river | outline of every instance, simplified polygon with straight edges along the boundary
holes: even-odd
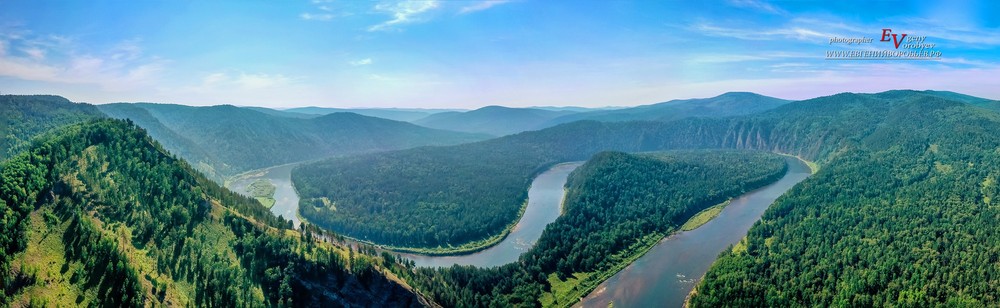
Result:
[[[497,244],[481,251],[469,254],[452,256],[433,256],[405,253],[397,254],[414,261],[417,266],[434,267],[447,267],[455,264],[485,267],[498,266],[517,261],[518,257],[533,246],[546,226],[557,219],[560,214],[564,195],[564,186],[570,173],[584,162],[574,162],[555,165],[535,178],[528,192],[528,204],[523,215],[507,237]],[[276,186],[275,198],[276,202],[271,209],[272,213],[292,220],[297,228],[299,224],[298,211],[299,198],[290,180],[290,173],[296,164],[288,164],[245,173],[229,183],[228,188],[242,194],[249,194],[246,190],[248,185],[258,179],[266,179]]]
[[[528,193],[528,205],[524,213],[511,232],[506,238],[498,244],[484,250],[470,254],[451,256],[432,256],[404,253],[400,255],[414,261],[417,266],[434,267],[447,267],[455,264],[488,267],[498,266],[517,261],[520,255],[532,247],[540,237],[545,227],[560,216],[565,194],[564,187],[570,173],[584,163],[582,162],[560,164],[555,166],[537,176],[533,181]]]
[[[810,168],[798,159],[787,157],[788,170],[784,177],[776,182],[733,199],[731,203],[714,219],[694,230],[676,233],[664,239],[636,261],[601,284],[577,305],[585,307],[608,307],[610,302],[619,307],[681,307],[686,297],[722,251],[742,239],[753,224],[758,221],[766,209],[780,196],[810,175]]]
[[[292,220],[295,227],[299,227],[300,221],[297,214],[299,198],[291,182],[290,174],[296,164],[287,164],[249,172],[243,174],[237,177],[237,179],[229,183],[227,187],[231,190],[240,194],[249,195],[247,191],[247,186],[258,179],[266,179],[276,186],[274,197],[276,201],[270,210],[274,215],[283,217]]]

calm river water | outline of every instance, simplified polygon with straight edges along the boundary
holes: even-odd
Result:
[[[405,257],[415,261],[416,265],[430,267],[447,267],[455,264],[485,267],[499,266],[517,261],[519,256],[531,248],[540,237],[545,227],[559,217],[565,193],[564,188],[569,174],[584,162],[574,162],[557,165],[537,176],[533,181],[528,193],[528,205],[523,215],[511,232],[501,243],[481,251],[471,254],[452,256],[432,256],[413,254],[400,254]]]
[[[434,267],[447,267],[455,264],[485,267],[498,266],[517,261],[518,257],[533,246],[546,226],[557,219],[560,214],[564,195],[564,186],[570,173],[584,162],[575,162],[556,165],[536,177],[533,181],[528,193],[528,205],[523,215],[507,237],[498,244],[476,253],[454,256],[432,256],[404,253],[399,255],[414,260],[417,266]],[[293,220],[296,227],[300,224],[297,214],[299,198],[291,183],[290,173],[295,164],[290,164],[249,172],[229,184],[229,188],[237,193],[248,194],[246,189],[249,184],[258,179],[267,179],[277,187],[275,195],[276,203],[271,209],[273,213]]]
[[[274,198],[277,200],[270,210],[274,215],[283,217],[292,220],[296,228],[299,228],[300,221],[297,214],[299,198],[291,182],[290,173],[296,164],[288,164],[250,172],[246,173],[238,179],[228,184],[228,188],[233,191],[241,194],[248,195],[247,186],[258,179],[266,179],[276,186]]]
[[[719,254],[730,245],[735,244],[744,237],[751,226],[759,220],[765,210],[780,196],[810,175],[810,168],[798,159],[787,157],[788,169],[786,175],[774,183],[736,198],[714,219],[694,230],[677,233],[664,239],[639,259],[600,285],[577,305],[585,307],[607,307],[612,302],[616,307],[681,307],[687,295],[703,276]]]

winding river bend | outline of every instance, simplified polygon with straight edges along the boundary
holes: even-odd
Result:
[[[532,247],[537,242],[546,226],[560,216],[565,194],[564,188],[569,174],[584,162],[562,163],[555,166],[537,176],[533,181],[528,193],[528,204],[523,215],[507,237],[498,244],[484,250],[469,254],[452,256],[431,256],[405,253],[401,255],[414,261],[417,266],[436,267],[447,267],[455,264],[488,267],[498,266],[517,261],[520,255]]]
[[[789,189],[809,176],[811,171],[807,165],[799,159],[787,158],[788,170],[784,177],[772,184],[745,194],[735,199],[714,219],[694,230],[677,233],[664,239],[636,261],[601,284],[577,305],[585,307],[608,307],[610,302],[619,307],[681,307],[687,295],[703,276],[719,254],[730,245],[737,243],[775,200]]]
[[[739,241],[772,203],[789,189],[810,175],[810,168],[796,158],[787,158],[788,170],[784,177],[774,183],[736,198],[714,219],[695,230],[677,233],[664,239],[643,256],[600,285],[577,305],[587,307],[607,307],[609,303],[626,307],[681,307],[685,298],[721,252],[729,246]],[[514,262],[537,241],[545,227],[560,216],[564,195],[564,186],[569,174],[583,162],[556,165],[533,180],[525,213],[509,234],[501,243],[479,252],[456,256],[431,256],[412,254],[400,254],[415,261],[418,266],[439,267],[456,264],[490,267]],[[275,195],[276,203],[271,209],[272,213],[291,219],[298,226],[297,212],[299,198],[289,178],[294,164],[273,167],[247,173],[227,185],[230,189],[245,194],[247,185],[258,179],[267,179],[277,187]]]
[[[528,193],[528,204],[523,215],[508,235],[499,243],[484,250],[469,254],[452,256],[433,256],[405,253],[397,253],[402,256],[414,260],[415,265],[429,267],[447,267],[455,264],[485,267],[498,266],[517,261],[518,257],[533,246],[546,226],[557,219],[560,214],[564,195],[564,186],[570,173],[584,162],[574,162],[559,164],[540,174],[533,181]],[[299,198],[291,182],[290,173],[295,164],[288,164],[245,173],[229,184],[228,188],[238,193],[247,194],[247,186],[258,179],[266,179],[276,186],[275,203],[270,212],[292,220],[297,228],[300,222],[297,214]]]

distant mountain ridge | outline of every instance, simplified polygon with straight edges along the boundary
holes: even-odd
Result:
[[[282,112],[312,115],[324,115],[332,113],[349,112],[368,116],[400,121],[411,122],[438,113],[445,112],[466,111],[462,109],[431,109],[409,108],[340,108],[318,107],[309,106],[311,107],[300,107],[277,110]]]
[[[553,120],[545,125],[550,126],[581,120],[594,120],[606,122],[633,121],[666,121],[689,117],[721,117],[752,114],[768,110],[786,104],[792,101],[747,92],[729,92],[710,98],[674,100],[661,103],[604,111],[595,111],[564,116]]]
[[[544,124],[549,121],[558,117],[577,113],[573,111],[558,111],[529,108],[515,108],[499,106],[487,106],[482,108],[465,112],[447,112],[435,114],[412,122],[420,125],[433,128],[476,133],[484,133],[496,136],[502,136],[529,130],[545,128]]]
[[[412,122],[420,125],[435,128],[467,132],[485,133],[497,136],[503,136],[528,131],[539,130],[566,123],[583,120],[592,120],[606,122],[639,121],[668,121],[688,117],[711,117],[715,118],[758,113],[789,103],[790,101],[747,92],[729,92],[718,96],[709,98],[674,100],[662,103],[622,108],[596,108],[592,109],[573,107],[542,107],[514,108],[498,106],[489,106],[466,112],[446,112],[435,114]]]
[[[139,103],[117,103],[98,106],[100,110],[115,118],[127,118],[144,127],[149,127],[150,134],[157,139],[163,139],[168,150],[184,155],[190,154],[192,164],[218,179],[241,172],[260,168],[336,155],[347,155],[367,152],[398,149],[427,145],[444,145],[483,140],[485,136],[426,128],[408,123],[350,113],[336,113],[310,118],[295,118],[268,114],[247,108],[224,105],[203,107],[163,104]],[[142,116],[137,109],[145,110],[150,116]]]
[[[104,116],[94,105],[73,103],[63,97],[52,95],[0,95],[0,160],[6,159],[24,147],[31,138],[48,130],[58,127]]]

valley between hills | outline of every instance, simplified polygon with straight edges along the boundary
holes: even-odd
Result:
[[[846,93],[792,101],[743,92],[617,109],[484,107],[476,110],[410,109],[273,109],[225,105],[204,107],[147,103],[85,104],[52,95],[0,95],[0,273],[0,303],[12,306],[427,306],[462,307],[651,305],[668,302],[698,307],[735,306],[996,306],[1000,301],[994,277],[1000,272],[996,199],[1000,157],[999,102],[952,92],[896,90],[877,93]],[[452,260],[518,241],[503,261],[450,266]],[[681,286],[678,292],[630,287],[629,283]],[[520,221],[542,230],[528,239],[515,232]],[[579,162],[544,185],[540,181],[566,162]],[[546,207],[551,214],[533,218],[534,206]],[[697,254],[699,259],[670,258],[682,252]],[[690,237],[713,245],[683,244]],[[677,268],[702,268],[682,275]],[[278,165],[285,174],[268,177]],[[638,271],[639,265],[662,269]]]

